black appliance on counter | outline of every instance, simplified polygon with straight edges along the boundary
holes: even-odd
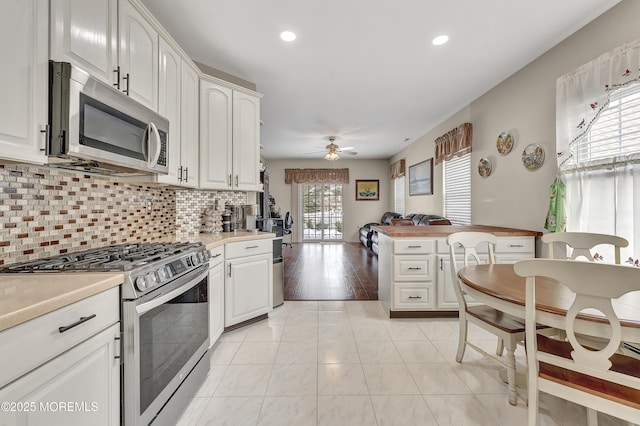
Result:
[[[122,420],[124,425],[174,424],[206,378],[210,365],[208,356],[209,337],[208,252],[201,243],[130,243],[78,252],[6,266],[0,272],[5,273],[23,273],[96,272],[121,271],[126,279],[121,288],[122,302],[121,328],[123,332],[122,350],[124,358],[121,370],[121,384]],[[169,345],[179,335],[187,345]]]

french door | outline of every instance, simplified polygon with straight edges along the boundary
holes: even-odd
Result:
[[[306,183],[302,185],[301,209],[303,217],[303,241],[339,241],[343,240],[342,186],[342,184]]]

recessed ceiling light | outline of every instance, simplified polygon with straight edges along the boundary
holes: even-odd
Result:
[[[296,38],[296,34],[290,31],[283,31],[280,35],[281,39],[285,41],[294,41]]]
[[[441,45],[447,42],[449,38],[447,35],[439,35],[432,40],[432,44],[435,45]]]

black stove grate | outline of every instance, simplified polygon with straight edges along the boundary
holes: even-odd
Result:
[[[130,243],[89,250],[9,265],[0,269],[0,273],[39,272],[103,272],[128,271],[201,246],[201,243],[190,243]]]

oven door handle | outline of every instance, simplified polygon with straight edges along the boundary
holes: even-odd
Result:
[[[141,315],[155,308],[180,295],[184,293],[199,284],[201,280],[208,275],[208,271],[206,267],[202,272],[195,276],[188,274],[177,279],[178,287],[166,293],[161,293],[147,301],[141,303],[135,307],[137,314]]]

